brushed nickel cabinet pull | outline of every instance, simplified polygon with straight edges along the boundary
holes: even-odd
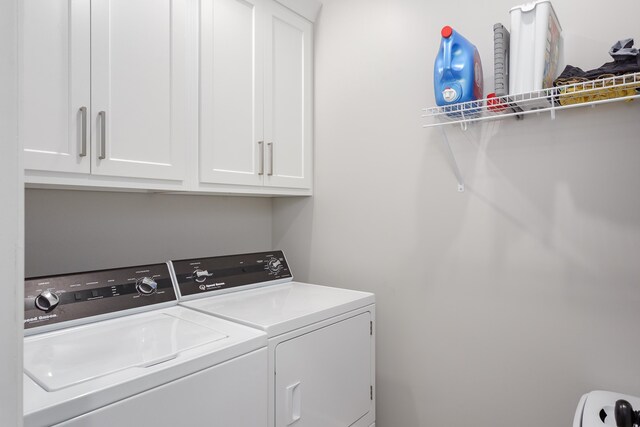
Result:
[[[102,160],[106,158],[106,112],[101,110],[98,114],[100,121],[100,131],[99,152],[98,159]]]
[[[79,157],[85,157],[87,154],[87,107],[82,106],[79,110],[81,117],[81,143],[80,148]]]
[[[259,168],[258,175],[264,175],[264,141],[258,141],[258,144],[260,148],[259,157]]]

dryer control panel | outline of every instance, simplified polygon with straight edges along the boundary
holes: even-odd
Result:
[[[100,315],[115,314],[120,311],[145,307],[177,300],[170,274],[168,265],[163,263],[150,265],[34,278],[25,279],[24,320],[24,328],[27,329],[70,321],[78,321]]]
[[[267,252],[233,255],[188,260],[172,261],[177,283],[181,296],[187,296],[239,287],[272,282],[293,277],[282,251]]]

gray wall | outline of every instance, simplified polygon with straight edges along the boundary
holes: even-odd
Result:
[[[298,280],[376,292],[378,304],[377,369],[378,427],[439,427],[469,424],[479,427],[557,427],[570,425],[580,394],[595,389],[607,389],[639,395],[640,245],[640,105],[610,105],[559,113],[556,121],[550,121],[548,115],[475,126],[466,133],[453,127],[447,130],[468,186],[465,193],[457,193],[455,178],[441,142],[439,130],[421,129],[420,109],[433,104],[432,69],[442,25],[449,24],[476,43],[483,58],[487,93],[492,91],[492,25],[497,21],[508,25],[508,10],[518,1],[325,0],[316,32],[316,172],[314,198],[274,200],[274,246],[286,250]],[[564,31],[568,62],[589,69],[608,61],[607,49],[618,38],[637,36],[640,2],[629,0],[608,2],[595,10],[587,3],[574,0],[553,0]]]
[[[175,259],[267,250],[271,249],[271,198],[193,196],[133,193],[45,190],[26,190],[25,271],[27,277],[158,262]]]
[[[17,18],[18,2],[14,0],[1,0],[0,5],[0,72],[0,197],[3,204],[0,213],[0,270],[2,274],[2,283],[0,287],[3,303],[0,313],[0,385],[0,424],[18,427],[22,426],[22,350],[23,300],[23,287],[15,285],[23,282],[23,227],[24,197],[22,175],[21,151],[17,136]]]

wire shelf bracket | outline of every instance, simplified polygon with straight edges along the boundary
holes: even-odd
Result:
[[[453,169],[454,169],[454,173],[458,182],[458,187],[457,185],[458,192],[465,192],[465,186],[463,178],[459,168],[454,154],[452,149],[444,127],[441,127],[442,138],[445,146],[449,155]],[[464,130],[468,129],[465,122],[463,129]]]

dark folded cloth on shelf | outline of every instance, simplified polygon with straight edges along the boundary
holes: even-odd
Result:
[[[609,53],[615,61],[607,63],[596,69],[585,71],[577,67],[568,65],[561,74],[554,82],[554,86],[558,88],[554,98],[559,104],[564,106],[574,104],[607,100],[617,98],[630,98],[640,93],[640,78],[635,73],[640,73],[640,54],[638,49],[633,48],[634,39],[625,39],[617,42],[612,46]]]
[[[638,49],[633,48],[634,43],[633,39],[625,39],[617,42],[613,45],[609,52],[614,59],[614,61],[604,64],[600,67],[592,70],[585,71],[578,67],[567,65],[561,74],[554,82],[554,86],[560,86],[592,80],[608,77],[618,76],[633,73],[640,72],[640,55]]]

